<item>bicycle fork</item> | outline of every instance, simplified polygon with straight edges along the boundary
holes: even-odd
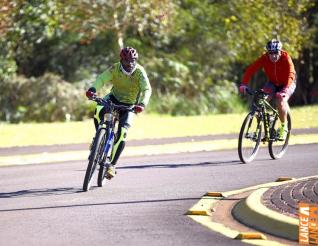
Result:
[[[104,155],[105,157],[103,162],[102,165],[104,165],[105,168],[107,166],[104,164],[108,163],[104,161],[106,160],[110,161],[111,154],[112,150],[112,146],[114,141],[114,132],[109,129],[108,130],[107,137],[104,149]]]

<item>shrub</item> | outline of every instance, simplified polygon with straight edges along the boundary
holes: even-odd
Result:
[[[201,114],[222,113],[226,113],[241,112],[245,110],[244,105],[240,99],[235,84],[229,81],[224,80],[215,85],[211,85],[205,92],[198,93],[191,97],[179,92],[174,92],[162,93],[155,91],[154,95],[151,97],[149,105],[147,109],[148,112],[152,112],[159,113],[175,115],[197,115]]]
[[[92,105],[88,103],[84,96],[84,84],[73,84],[63,81],[59,76],[48,73],[41,77],[28,79],[20,76],[7,79],[0,84],[1,95],[0,102],[1,111],[0,116],[1,121],[15,122],[28,121],[47,122],[71,120],[81,120],[87,116],[87,112],[92,111]]]

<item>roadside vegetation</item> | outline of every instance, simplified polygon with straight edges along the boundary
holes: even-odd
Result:
[[[55,1],[48,0],[34,1],[21,1],[3,0],[0,6],[0,121],[12,123],[25,122],[52,122],[69,120],[78,121],[87,119],[94,107],[86,99],[83,92],[97,76],[118,59],[119,50],[124,46],[135,46],[141,55],[139,61],[147,70],[153,89],[153,94],[147,112],[152,114],[185,115],[202,115],[214,113],[241,113],[246,103],[238,94],[237,89],[246,66],[263,52],[265,43],[272,38],[279,38],[293,58],[298,76],[297,89],[291,101],[291,105],[310,105],[318,102],[318,5],[316,0],[291,1],[245,0],[213,1],[203,0],[148,0],[144,1],[128,0],[91,1],[83,0]],[[264,74],[260,72],[253,79],[253,84],[256,88],[265,81]],[[105,88],[101,93],[106,93],[110,88]]]

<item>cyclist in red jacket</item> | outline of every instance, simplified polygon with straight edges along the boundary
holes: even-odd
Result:
[[[279,40],[273,39],[267,43],[266,48],[267,52],[260,57],[250,65],[247,68],[243,76],[241,85],[240,85],[239,89],[242,94],[246,94],[247,86],[250,79],[262,67],[269,81],[263,87],[264,91],[270,95],[270,98],[275,98],[281,124],[279,131],[279,140],[285,140],[288,131],[287,126],[287,113],[289,109],[288,101],[290,97],[294,92],[296,88],[296,74],[295,70],[294,65],[291,58],[287,52],[282,49],[282,44]]]

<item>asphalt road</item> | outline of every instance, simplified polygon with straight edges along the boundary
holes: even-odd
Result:
[[[76,162],[6,167],[0,168],[0,245],[139,245],[174,245],[241,245],[239,241],[229,239],[198,224],[183,214],[191,207],[208,191],[230,191],[272,181],[281,176],[301,177],[314,175],[318,173],[318,144],[291,146],[283,159],[274,161],[270,159],[266,149],[261,149],[255,161],[250,164],[243,164],[239,162],[236,150],[229,151],[207,152],[153,156],[135,158],[131,157],[123,158],[118,165],[118,175],[102,188],[94,188],[88,192],[82,192],[81,189],[87,162]]]

